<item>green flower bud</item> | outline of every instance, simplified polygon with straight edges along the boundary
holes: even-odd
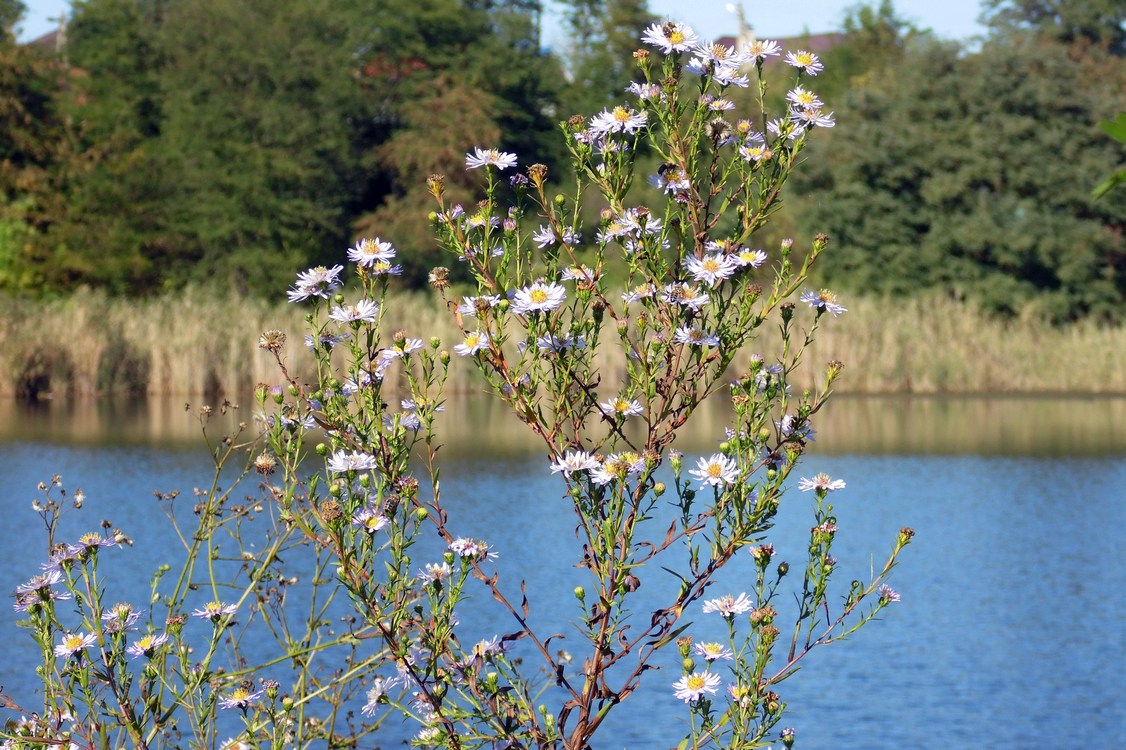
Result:
[[[434,336],[429,339],[429,343],[430,347],[436,350],[440,347],[441,342],[440,337]]]
[[[573,591],[574,596],[581,602],[585,599],[585,589],[581,586],[576,586]]]
[[[666,485],[662,482],[658,482],[654,484],[653,490],[655,495],[659,497],[659,496],[663,495],[666,490]]]
[[[292,384],[290,384],[287,389],[290,396],[294,396],[294,397],[298,395],[298,390],[296,386]]]
[[[322,457],[328,454],[328,446],[324,443],[318,443],[315,447],[316,453]]]
[[[686,674],[692,673],[695,669],[695,661],[689,657],[685,657],[682,661],[682,668]]]
[[[428,512],[426,508],[420,507],[415,510],[415,515],[418,521],[425,521],[428,517]]]

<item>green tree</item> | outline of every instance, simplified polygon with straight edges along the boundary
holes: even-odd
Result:
[[[649,12],[646,0],[565,0],[564,7],[564,24],[567,37],[565,53],[569,82],[563,97],[569,113],[591,114],[621,101],[624,89],[637,75],[636,66],[632,64],[631,53],[639,48],[641,35],[646,27],[658,19]]]
[[[1126,0],[984,0],[982,20],[998,29],[1034,29],[1060,41],[1068,43],[1086,39],[1104,45],[1117,54],[1126,53]]]
[[[1094,122],[1113,115],[1126,79],[1123,61],[1091,47],[1081,51],[1024,33],[992,39],[978,53],[968,54],[953,44],[927,43],[856,90],[837,108],[840,125],[823,143],[827,164],[799,182],[804,225],[826,229],[841,247],[822,269],[826,281],[858,291],[908,295],[925,288],[939,288],[977,299],[988,308],[1010,314],[1034,310],[1058,321],[1086,315],[1119,320],[1126,291],[1126,247],[1123,242],[1126,202],[1120,194],[1095,203],[1089,194],[1091,178],[1115,160],[1114,145],[1101,136]]]

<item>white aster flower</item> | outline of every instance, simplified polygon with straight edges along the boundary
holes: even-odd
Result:
[[[574,472],[581,471],[590,471],[601,468],[602,464],[591,454],[585,451],[568,451],[565,455],[551,464],[552,474],[561,472],[569,476]]]
[[[396,251],[390,242],[382,241],[378,236],[373,239],[361,239],[356,246],[348,250],[347,257],[350,262],[354,262],[361,266],[370,267],[379,262],[388,263],[394,259]]]
[[[654,23],[646,29],[642,36],[642,41],[652,46],[660,48],[665,55],[669,55],[674,52],[683,52],[691,49],[697,44],[697,36],[690,26],[671,21],[662,24]]]
[[[496,149],[487,149],[475,148],[473,153],[466,153],[466,169],[473,169],[485,166],[494,166],[500,171],[516,165],[517,159],[515,154],[500,151]]]
[[[717,334],[711,333],[697,327],[691,327],[686,325],[678,328],[674,335],[674,342],[694,346],[702,347],[707,346],[720,346],[720,341]]]
[[[633,134],[646,126],[647,122],[647,113],[634,111],[624,106],[618,106],[611,110],[605,109],[591,119],[589,129],[596,137],[602,138],[611,133],[618,133]]]
[[[758,143],[746,143],[739,148],[740,155],[747,161],[758,163],[770,160],[773,156],[773,150],[764,144]]]
[[[704,643],[699,642],[694,644],[694,649],[697,655],[709,662],[720,660],[733,660],[733,654],[727,647],[718,642]]]
[[[387,695],[389,691],[397,682],[397,678],[386,678],[377,676],[372,680],[372,684],[366,694],[366,702],[360,710],[362,714],[369,717],[374,716],[382,699]]]
[[[340,265],[336,265],[331,268],[320,266],[312,268],[298,274],[294,287],[288,291],[287,295],[290,302],[296,302],[303,301],[311,297],[328,298],[331,292],[340,286],[339,275],[344,267]]]
[[[767,253],[761,249],[756,249],[742,248],[731,257],[741,267],[749,266],[755,268],[761,267],[767,260]]]
[[[786,64],[790,65],[811,76],[815,76],[825,68],[815,53],[803,50],[800,50],[796,52],[790,52],[785,55],[785,60]]]
[[[143,636],[138,639],[133,643],[126,647],[126,653],[135,658],[141,656],[148,658],[152,657],[158,649],[166,643],[168,639],[168,635],[163,633],[159,634],[154,634],[150,633]]]
[[[466,356],[475,355],[483,349],[489,346],[490,339],[487,333],[482,331],[476,331],[465,334],[464,342],[455,346],[453,351],[461,356]]]
[[[699,458],[697,468],[689,471],[690,475],[699,480],[701,487],[712,486],[723,486],[731,484],[737,481],[739,471],[736,462],[720,453],[716,453],[706,458]]]
[[[837,317],[848,310],[838,303],[836,295],[825,289],[816,292],[809,290],[805,290],[800,297],[800,301],[808,304],[820,314],[822,310],[827,311]]]
[[[697,672],[682,677],[673,684],[675,697],[689,703],[696,701],[706,694],[715,695],[721,682],[720,675],[705,671],[706,672]]]
[[[516,291],[513,298],[512,311],[518,314],[526,314],[536,312],[545,312],[553,310],[560,306],[565,299],[566,291],[564,287],[556,283],[548,284],[542,281],[537,281],[530,286]]]
[[[335,321],[342,323],[365,322],[375,323],[378,319],[379,309],[379,304],[373,300],[361,299],[354,305],[343,305],[335,307],[331,312],[329,317]]]
[[[685,268],[697,282],[705,283],[714,288],[721,282],[734,274],[738,268],[738,264],[728,255],[718,254],[706,254],[700,258],[693,256],[688,257],[685,261]]]
[[[813,490],[826,493],[842,489],[846,486],[845,480],[835,479],[824,473],[819,473],[811,479],[802,477],[798,484],[799,491],[808,491]]]
[[[586,281],[593,282],[599,278],[597,272],[584,265],[579,265],[567,267],[561,274],[561,280],[566,281]]]
[[[737,615],[746,613],[754,609],[754,602],[744,593],[740,593],[738,597],[728,594],[715,599],[704,602],[702,610],[703,614],[718,613],[727,618],[731,618]]]
[[[817,96],[817,95],[801,86],[798,86],[787,93],[786,100],[794,106],[803,109],[820,108],[824,106],[822,101]]]
[[[452,568],[444,561],[441,563],[430,563],[425,565],[418,575],[418,579],[426,583],[440,583],[448,579],[452,573]]]
[[[644,412],[644,408],[637,400],[633,400],[620,396],[598,404],[604,415],[617,415],[624,418],[639,415]]]
[[[356,512],[352,518],[352,524],[368,534],[373,534],[388,525],[390,521],[387,517],[369,507],[366,507]]]
[[[750,60],[757,63],[764,60],[769,57],[777,56],[782,53],[780,46],[776,41],[766,40],[757,40],[747,48],[747,54]]]
[[[357,451],[349,452],[342,449],[334,453],[327,463],[328,472],[341,473],[352,471],[367,471],[377,468],[377,462],[374,456]]]
[[[462,315],[477,316],[479,310],[488,310],[500,303],[500,299],[499,295],[464,296],[462,303],[457,308],[457,312]]]
[[[685,282],[667,284],[659,295],[661,300],[669,304],[675,304],[687,307],[696,311],[709,302],[709,296],[697,288],[692,288]]]
[[[60,643],[54,647],[54,653],[56,657],[63,658],[67,658],[84,651],[95,644],[97,639],[95,633],[68,633],[64,635]]]
[[[810,129],[814,127],[830,128],[834,127],[835,123],[833,116],[833,112],[826,114],[819,108],[808,108],[791,111],[790,120],[799,127],[806,129]]]

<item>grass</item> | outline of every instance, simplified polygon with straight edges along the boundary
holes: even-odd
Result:
[[[258,348],[258,333],[273,328],[285,331],[289,339],[286,355],[298,374],[306,376],[302,342],[305,331],[303,307],[240,297],[234,293],[214,294],[197,288],[158,298],[132,301],[85,289],[66,299],[42,301],[0,298],[0,395],[40,398],[48,396],[87,397],[111,393],[162,396],[245,397],[257,383],[275,383],[279,376],[269,356]],[[1126,328],[1080,323],[1057,329],[1035,320],[1000,321],[988,318],[969,305],[933,297],[908,300],[870,299],[845,300],[850,312],[838,319],[827,319],[806,361],[819,367],[835,358],[847,366],[837,391],[857,393],[1126,393]],[[450,349],[460,336],[440,302],[426,294],[394,294],[385,314],[389,329],[400,328],[415,336],[439,335]],[[481,389],[469,368],[454,362],[450,391]],[[600,365],[609,378],[624,367],[611,353]]]

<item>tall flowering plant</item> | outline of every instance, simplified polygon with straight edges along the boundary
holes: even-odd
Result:
[[[308,479],[299,472],[300,443],[273,438],[290,478],[282,512],[313,519],[304,533],[337,559],[337,574],[365,624],[377,631],[389,663],[372,680],[365,709],[390,705],[419,722],[414,744],[441,747],[588,747],[605,720],[648,680],[662,680],[687,707],[682,747],[793,745],[793,730],[777,730],[786,706],[777,689],[810,651],[851,634],[899,596],[884,582],[913,532],[901,529],[886,563],[866,582],[853,581],[839,597],[831,594],[837,517],[830,499],[845,483],[821,474],[801,479],[797,489],[813,493],[813,524],[800,568],[778,560],[767,536],[842,365],[831,361],[817,384],[796,393],[791,378],[820,324],[847,311],[830,291],[806,289],[807,275],[829,241],[820,235],[799,255],[788,240],[770,249],[754,247],[812,130],[834,123],[806,82],[823,68],[815,55],[798,49],[784,58],[796,77],[787,112],[773,116],[765,110],[764,60],[782,53],[773,41],[742,49],[700,42],[684,24],[664,23],[648,28],[636,57],[642,80],[628,87],[632,102],[562,124],[575,179],[573,191],[549,196],[549,169],[537,163],[520,170],[517,155],[486,147],[467,154],[466,167],[483,175],[483,199],[471,208],[447,203],[442,175],[427,181],[437,206],[431,216],[439,244],[467,267],[476,288],[454,295],[445,267],[430,273],[462,334],[450,352],[440,341],[380,330],[395,250],[385,240],[363,240],[349,255],[358,276],[360,301],[346,305],[338,266],[300,275],[290,298],[312,301],[310,341],[321,371],[317,384],[290,383],[288,409],[307,414],[327,435],[317,447],[326,469]],[[560,476],[561,498],[574,512],[587,582],[574,590],[575,621],[568,631],[540,632],[529,624],[539,595],[521,585],[517,600],[487,541],[457,536],[455,519],[443,501],[434,428],[448,368],[455,357],[469,364],[545,446],[545,469]],[[722,391],[732,400],[733,421],[714,454],[691,462],[673,448],[677,433],[704,399]],[[473,644],[459,640],[458,604],[471,587],[484,587],[511,621],[509,631]],[[732,378],[726,374],[736,355],[769,331],[781,340],[779,360],[751,357],[748,369]],[[672,573],[678,586],[661,605],[638,610],[636,593],[646,577]],[[728,565],[750,570],[748,590],[716,596],[709,588]],[[726,639],[696,643],[691,636],[697,614],[724,621]],[[746,119],[732,115],[732,88],[752,88],[759,110]],[[439,536],[447,552],[419,566],[411,555],[420,538]],[[608,348],[624,354],[620,379],[598,369],[596,354]],[[649,188],[635,185],[636,167],[654,159]],[[598,223],[584,227],[584,200],[599,205]],[[652,673],[679,663],[678,680]],[[610,280],[613,264],[624,265],[624,279]],[[672,524],[654,518],[672,508]],[[796,607],[781,593],[793,589]]]

